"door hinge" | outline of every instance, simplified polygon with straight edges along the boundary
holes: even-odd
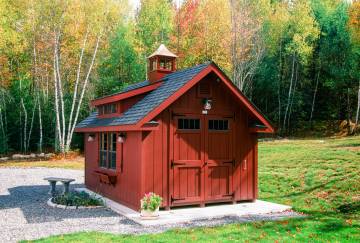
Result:
[[[232,199],[235,195],[235,192],[230,193],[232,194],[224,194],[223,197],[232,197]]]
[[[171,203],[174,203],[172,202],[184,200],[187,198],[174,198],[171,194]]]
[[[174,162],[172,159],[171,164],[171,168],[174,168],[176,166],[186,165],[186,163],[184,163]]]

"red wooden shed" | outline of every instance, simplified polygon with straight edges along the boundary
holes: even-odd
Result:
[[[148,80],[127,87],[121,92],[93,100],[91,103],[97,110],[77,125],[76,131],[85,133],[85,183],[88,188],[120,203],[136,210],[140,208],[140,200],[146,192],[154,192],[164,198],[163,205],[166,209],[181,205],[202,205],[215,202],[236,202],[246,200],[253,200],[257,198],[257,134],[274,132],[273,126],[230,80],[214,62],[208,62],[182,70],[176,70],[176,55],[171,52],[162,44],[157,51],[148,58]]]

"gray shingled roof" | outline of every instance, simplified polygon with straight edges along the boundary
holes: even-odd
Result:
[[[125,93],[129,91],[144,87],[150,85],[150,82],[147,80],[139,82],[138,83],[132,84],[124,88],[124,89],[119,92],[108,95],[103,96],[95,99],[96,100],[102,99],[108,97],[109,97],[120,94]]]
[[[101,119],[97,118],[97,112],[94,112],[88,117],[77,125],[76,128],[82,128],[104,126],[133,125],[137,123],[149,113],[157,107],[178,90],[204,69],[210,65],[210,62],[209,62],[186,69],[182,70],[166,75],[163,79],[163,83],[156,89],[152,91],[123,114],[121,116],[109,118],[105,118]],[[145,86],[150,83],[147,81],[143,81],[143,82],[132,85],[126,88],[123,92]]]

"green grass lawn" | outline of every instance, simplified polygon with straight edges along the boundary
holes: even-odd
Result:
[[[37,242],[161,242],[186,242],[190,241],[209,242],[228,242],[232,241],[247,242],[259,241],[264,242],[292,242],[296,241],[317,242],[360,242],[360,136],[340,139],[294,140],[263,142],[259,144],[259,193],[260,199],[273,202],[292,205],[295,210],[310,215],[304,219],[291,219],[274,222],[261,222],[241,224],[234,224],[210,228],[178,229],[168,231],[164,233],[151,235],[129,236],[99,233],[95,232],[63,235],[38,240]]]

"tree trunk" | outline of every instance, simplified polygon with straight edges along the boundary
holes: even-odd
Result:
[[[280,42],[280,53],[279,62],[278,79],[278,91],[277,89],[278,97],[278,126],[280,129],[281,125],[281,91],[282,73],[282,39]]]
[[[315,102],[318,89],[319,79],[321,67],[321,66],[320,64],[316,79],[316,83],[313,97],[311,110],[309,122],[310,122],[311,129],[313,127],[312,125],[313,111],[314,113]]]
[[[43,145],[43,135],[42,118],[42,111],[41,106],[40,91],[39,92],[38,101],[38,105],[39,121],[39,142],[38,149],[39,147],[39,152],[42,153],[43,147],[42,149]]]
[[[288,116],[287,127],[288,131],[287,131],[289,134],[290,130],[290,125],[292,110],[293,105],[294,101],[294,98],[296,93],[296,89],[298,81],[298,68],[299,64],[297,63],[296,62],[295,73],[295,77],[294,86],[291,99],[289,111]]]
[[[27,149],[31,148],[30,147],[30,140],[32,132],[34,120],[36,108],[37,108],[37,98],[36,98],[33,108],[31,122],[29,131],[27,141]]]
[[[347,88],[347,116],[348,130],[348,134],[352,134],[353,132],[351,126],[351,115],[350,100],[350,88]]]
[[[359,81],[358,91],[357,104],[356,116],[355,123],[355,128],[358,126],[359,120],[360,104],[360,79]]]
[[[80,78],[81,69],[83,57],[84,52],[87,40],[88,34],[88,32],[87,32],[84,39],[83,44],[80,55],[79,60],[77,72],[77,76],[76,77],[74,90],[72,104],[69,118],[68,127],[67,141],[71,140],[70,135],[72,133],[68,132],[71,131],[72,127],[73,115],[76,101],[77,97],[78,89]]]
[[[68,135],[68,138],[65,145],[65,151],[69,151],[73,135],[73,134],[77,121],[80,111],[81,107],[85,92],[86,91],[90,76],[95,60],[97,53],[99,45],[100,40],[100,36],[98,36],[95,47],[93,53],[91,62],[86,76],[84,82],[79,100],[78,101],[77,106],[76,113],[72,127],[70,131],[67,132],[71,133]]]
[[[56,133],[55,140],[58,142],[55,142],[55,148],[60,150],[63,154],[64,151],[60,148],[63,148],[62,135],[61,136],[62,133],[60,125],[60,117],[58,91],[58,84],[56,66],[56,60],[57,38],[55,34],[54,53],[53,67],[54,77],[54,89],[55,103],[56,123]]]
[[[3,114],[3,109],[1,108],[1,104],[0,107],[0,128],[2,135],[3,136],[0,136],[1,139],[0,144],[1,146],[0,153],[2,152],[6,152],[7,150],[7,145],[6,147],[7,141],[7,140],[4,124],[3,117],[2,112]]]
[[[291,76],[289,89],[288,94],[288,99],[284,116],[283,125],[283,129],[285,132],[286,126],[287,117],[288,113],[291,99],[293,83],[295,68],[294,69],[295,63],[295,53],[293,54],[292,67],[292,71]]]
[[[61,117],[62,133],[59,135],[63,138],[61,138],[60,148],[62,153],[65,153],[65,141],[66,127],[65,110],[63,94],[63,89],[62,80],[60,72],[60,63],[59,44],[60,34],[58,33],[56,37],[56,41],[55,58],[55,65],[57,76],[58,93],[59,95],[58,100],[60,100],[60,102],[61,114],[60,112]]]
[[[27,150],[27,119],[28,117],[26,107],[25,107],[23,99],[21,97],[21,105],[24,112],[24,120],[23,135],[24,133],[23,138],[23,145],[24,151],[26,154]]]

